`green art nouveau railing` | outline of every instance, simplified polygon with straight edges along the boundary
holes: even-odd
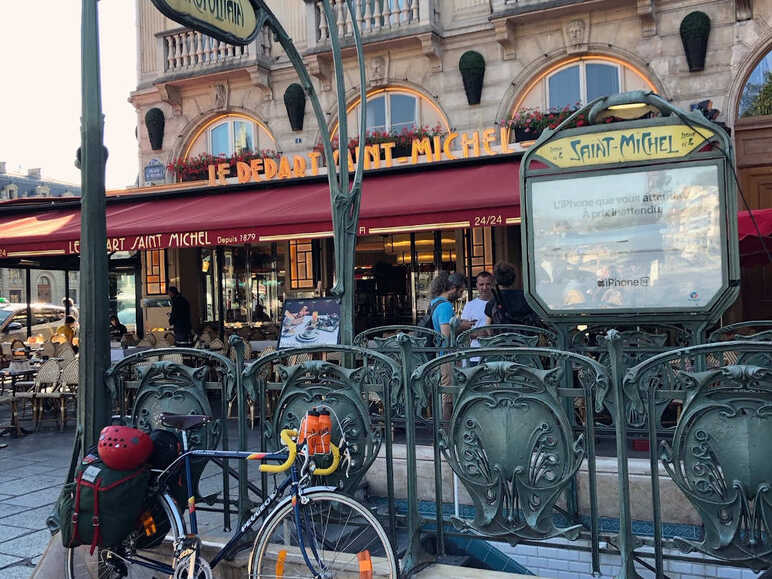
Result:
[[[460,333],[454,343],[425,346],[428,333],[411,327],[378,328],[356,338],[364,346],[337,346],[281,350],[244,363],[240,338],[231,338],[235,362],[213,353],[186,349],[149,350],[126,358],[108,371],[107,384],[120,419],[146,429],[157,427],[154,418],[160,411],[211,413],[220,419],[193,438],[196,445],[230,447],[225,418],[228,402],[235,400],[239,448],[272,449],[279,429],[296,426],[308,409],[323,402],[335,411],[335,438],[342,428],[351,447],[347,471],[333,482],[343,491],[371,501],[400,549],[405,571],[440,558],[457,538],[542,545],[589,552],[586,572],[600,572],[601,553],[619,556],[622,577],[635,577],[646,569],[663,577],[668,559],[763,569],[772,564],[769,445],[772,435],[772,341],[762,341],[772,324],[756,322],[713,332],[711,340],[744,335],[747,339],[720,341],[634,358],[635,345],[648,351],[626,331],[609,330],[595,335],[590,355],[540,345],[560,335],[540,328],[500,328],[482,340],[504,336],[507,346],[467,348],[474,334]],[[246,467],[221,464],[223,493],[197,499],[223,511],[226,529],[236,508],[242,522],[273,482],[260,474],[250,480]],[[602,479],[596,465],[600,446],[609,434],[599,432],[600,415],[611,416],[617,473]],[[644,459],[629,459],[630,429],[651,448]],[[395,445],[404,445],[406,480],[396,488]],[[455,512],[449,501],[447,470],[458,478],[461,507]],[[424,442],[432,448],[433,462],[417,461],[417,431],[424,429]],[[368,475],[386,480],[384,497],[367,494]],[[419,493],[418,477],[430,476],[434,475],[433,499]],[[673,504],[692,513],[685,522],[673,517]],[[254,431],[249,430],[251,407],[256,417]],[[613,516],[601,515],[615,499]],[[628,416],[632,410],[640,421],[635,427]],[[234,489],[236,501],[224,500]]]

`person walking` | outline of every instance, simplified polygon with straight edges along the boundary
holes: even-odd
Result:
[[[169,322],[173,329],[175,340],[175,345],[180,346],[191,346],[190,337],[192,325],[190,305],[188,301],[179,291],[175,286],[169,286],[167,293],[171,301],[171,311],[169,314]]]

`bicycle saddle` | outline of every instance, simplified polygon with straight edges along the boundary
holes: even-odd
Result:
[[[161,424],[167,427],[182,430],[192,429],[202,425],[206,424],[212,420],[208,415],[181,414],[161,413],[159,417]]]

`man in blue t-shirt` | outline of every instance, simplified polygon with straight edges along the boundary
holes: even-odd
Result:
[[[449,341],[450,333],[450,321],[454,315],[453,303],[463,296],[466,286],[466,281],[464,275],[457,273],[450,274],[445,271],[440,271],[432,281],[430,290],[433,297],[429,306],[433,307],[432,316],[432,322],[434,330],[440,333]],[[441,374],[441,385],[446,386],[450,384],[452,367],[450,364],[445,364],[440,368]],[[452,402],[449,396],[443,394],[442,405],[442,412],[443,418],[448,419],[452,412]],[[461,330],[468,329],[474,323],[470,321],[461,321]],[[439,352],[440,356],[446,352]]]
[[[447,338],[450,336],[450,321],[455,314],[453,306],[453,302],[461,298],[465,292],[466,284],[465,278],[462,274],[440,271],[432,281],[431,287],[432,299],[429,306],[433,308],[432,319],[433,329]],[[464,328],[462,323],[462,330],[468,328]]]

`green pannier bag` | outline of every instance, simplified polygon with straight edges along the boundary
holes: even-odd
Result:
[[[117,547],[138,526],[138,520],[144,509],[150,476],[150,469],[145,465],[132,471],[121,471],[108,468],[95,454],[88,454],[77,467],[74,481],[64,486],[56,505],[53,517],[61,531],[63,547],[68,548],[90,544],[92,553],[96,547]]]

